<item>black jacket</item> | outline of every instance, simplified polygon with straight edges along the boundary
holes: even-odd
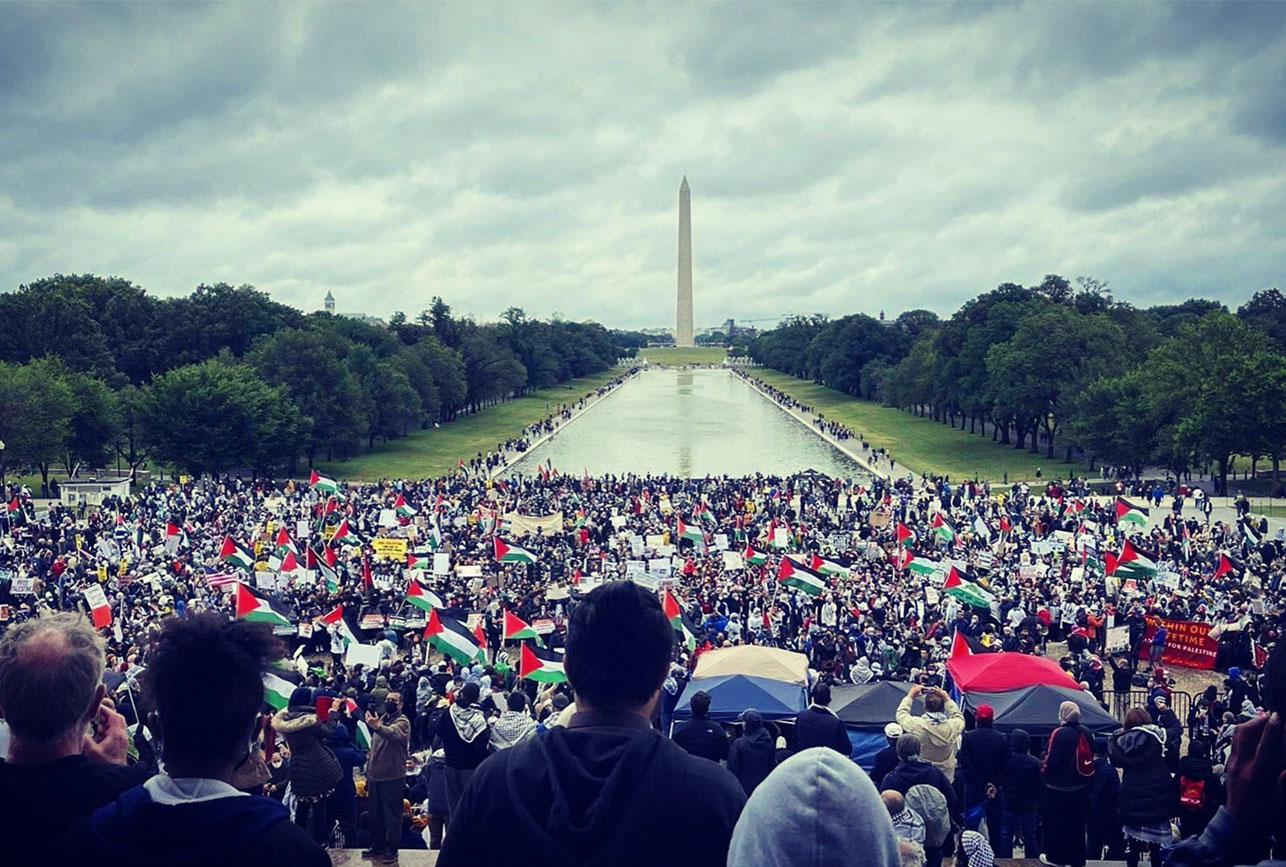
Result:
[[[1181,793],[1183,779],[1204,781],[1204,791],[1205,807],[1195,815],[1213,816],[1218,807],[1223,804],[1225,795],[1223,785],[1218,776],[1214,772],[1210,759],[1189,755],[1180,759],[1178,766],[1178,783]],[[1191,811],[1186,810],[1180,805],[1180,813],[1186,815]]]
[[[1010,751],[1006,758],[1000,781],[1004,796],[1006,809],[1012,812],[1027,813],[1036,811],[1042,789],[1040,760],[1030,754],[1030,738],[1024,733],[1016,733],[1010,736]]]
[[[905,795],[915,785],[926,784],[938,789],[945,798],[950,812],[954,814],[956,801],[954,789],[942,771],[926,761],[901,761],[879,784],[880,791],[893,790]]]
[[[695,718],[677,725],[672,736],[672,740],[692,755],[718,762],[728,758],[729,752],[728,739],[720,725],[706,718]]]
[[[1089,796],[1087,813],[1089,824],[1101,827],[1108,827],[1118,823],[1117,808],[1120,786],[1118,771],[1103,756],[1096,756],[1094,761],[1095,769],[1089,785]]]
[[[728,770],[736,776],[748,797],[752,794],[754,790],[767,776],[775,765],[775,746],[771,734],[765,729],[761,727],[734,740],[731,745],[728,760]]]
[[[155,803],[142,786],[131,789],[72,828],[48,860],[52,863],[97,865],[101,867],[144,865],[151,867],[224,867],[233,863],[239,867],[329,867],[328,854],[290,820],[288,809],[278,802],[261,796],[227,797],[209,801],[169,805]]]
[[[1006,761],[1008,750],[1005,737],[990,726],[981,726],[964,733],[958,755],[958,768],[962,772],[964,781],[967,785],[981,787],[991,784],[999,785],[1003,767]]]
[[[1060,791],[1073,791],[1087,787],[1093,766],[1087,768],[1083,775],[1080,770],[1081,760],[1081,743],[1083,738],[1087,747],[1092,743],[1089,732],[1078,724],[1063,723],[1051,733],[1042,767],[1042,781],[1046,787]]]
[[[510,863],[519,852],[529,867],[574,867],[593,864],[620,867],[656,867],[659,835],[682,843],[684,859],[694,864],[724,864],[733,829],[746,798],[740,784],[724,767],[693,757],[649,727],[646,720],[619,715],[577,713],[566,728],[553,728],[492,756],[477,769],[454,815],[437,864],[446,867]]]
[[[1123,771],[1122,781],[1118,799],[1118,814],[1123,825],[1138,827],[1167,821],[1177,815],[1178,793],[1177,786],[1166,765],[1162,743],[1163,733],[1156,726],[1145,725],[1113,734],[1109,747],[1109,754],[1112,764]]]
[[[891,771],[896,767],[899,761],[895,745],[890,745],[879,751],[875,756],[870,778],[878,784]]]
[[[795,748],[796,752],[813,747],[829,747],[836,750],[846,757],[851,755],[852,747],[843,724],[833,712],[828,709],[813,705],[797,716],[795,727]]]
[[[142,783],[149,775],[143,766],[114,765],[92,760],[83,755],[75,755],[32,766],[11,765],[0,759],[0,833],[0,849],[6,862],[16,864],[48,861],[49,845],[66,829],[98,808],[112,801],[122,792]]]

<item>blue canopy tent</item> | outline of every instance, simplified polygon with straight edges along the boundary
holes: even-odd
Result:
[[[733,674],[694,679],[688,683],[674,712],[675,721],[689,719],[692,715],[690,705],[691,697],[699,691],[707,693],[711,700],[709,719],[718,722],[735,722],[744,710],[754,707],[766,721],[792,718],[807,708],[807,694],[803,685],[754,676]]]
[[[880,681],[861,685],[837,685],[832,688],[831,708],[845,725],[852,748],[850,757],[868,773],[873,766],[875,755],[888,744],[883,732],[887,724],[894,721],[897,706],[910,690],[912,684],[905,682]],[[923,702],[917,698],[913,703],[912,713],[923,714]]]

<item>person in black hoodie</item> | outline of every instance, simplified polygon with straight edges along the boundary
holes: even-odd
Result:
[[[1214,771],[1209,755],[1209,747],[1205,741],[1197,739],[1190,742],[1188,754],[1180,760],[1178,767],[1179,805],[1179,825],[1182,839],[1200,835],[1224,800],[1223,786],[1218,775]]]
[[[1040,761],[1030,753],[1030,735],[1023,729],[1015,729],[1008,738],[1008,753],[1001,774],[1000,785],[1004,793],[1001,846],[993,851],[998,858],[1012,858],[1015,837],[1021,838],[1025,859],[1039,855],[1038,824],[1037,808],[1042,790]]]
[[[1064,867],[1084,867],[1086,859],[1086,817],[1088,784],[1093,772],[1092,742],[1089,733],[1080,723],[1080,708],[1074,701],[1063,701],[1058,712],[1060,724],[1051,734],[1042,766],[1042,782],[1044,787],[1041,805],[1044,833],[1045,852],[1042,858],[1047,863]]]
[[[851,753],[852,747],[846,729],[835,713],[830,710],[831,692],[830,686],[823,682],[815,687],[812,694],[812,705],[796,717],[795,732],[795,751],[799,752],[812,747],[829,747],[848,757]]]
[[[763,724],[761,715],[755,709],[747,709],[740,716],[745,732],[732,743],[728,760],[728,768],[739,780],[748,798],[776,765],[774,740]]]
[[[692,755],[719,762],[729,758],[729,741],[722,727],[707,718],[711,700],[707,693],[698,690],[690,700],[692,719],[678,726],[672,736],[673,741]]]
[[[1002,771],[1006,762],[1008,747],[1005,737],[993,728],[994,712],[990,704],[982,703],[977,708],[975,716],[976,726],[963,734],[958,756],[958,767],[963,776],[965,828],[976,831],[985,815],[989,840],[994,852],[1000,849],[1003,820],[1004,794],[1001,783]]]
[[[486,718],[478,707],[480,689],[476,683],[466,683],[455,695],[454,703],[439,719],[437,734],[443,744],[449,821],[453,821],[454,815],[464,791],[477,768],[489,754],[490,730]]]
[[[1102,860],[1107,847],[1107,860],[1121,860],[1124,849],[1120,823],[1117,813],[1117,803],[1120,786],[1120,779],[1117,771],[1109,762],[1107,756],[1109,742],[1105,736],[1095,736],[1093,743],[1094,757],[1094,771],[1089,784],[1089,806],[1087,814],[1087,856],[1089,860]]]
[[[1177,815],[1178,799],[1176,783],[1171,776],[1164,757],[1166,732],[1152,723],[1146,709],[1133,707],[1124,718],[1124,730],[1113,735],[1110,742],[1109,753],[1112,764],[1124,771],[1118,799],[1118,814],[1127,839],[1126,861],[1129,867],[1138,867],[1142,852],[1146,850],[1149,854],[1152,867],[1161,867],[1161,845],[1170,841],[1169,820]]]
[[[167,620],[154,644],[142,682],[156,710],[151,722],[161,741],[165,772],[126,792],[70,829],[49,863],[105,866],[145,864],[153,867],[328,867],[327,853],[290,820],[287,808],[273,799],[238,792],[230,783],[233,773],[248,757],[264,696],[263,675],[267,666],[281,654],[268,626],[209,613]]]
[[[664,838],[681,847],[684,859],[695,864],[725,864],[732,832],[745,800],[743,789],[726,767],[692,756],[651,727],[650,720],[673,655],[675,633],[656,596],[630,581],[608,583],[590,592],[570,615],[563,666],[576,697],[576,709],[565,727],[556,727],[491,756],[478,768],[452,819],[438,862],[439,867],[509,863],[519,851],[527,867],[570,867],[611,864],[615,867],[654,867]]]

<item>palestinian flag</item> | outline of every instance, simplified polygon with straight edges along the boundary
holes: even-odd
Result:
[[[431,526],[425,540],[426,546],[430,551],[436,551],[442,546],[442,534],[438,522],[436,514],[433,514]]]
[[[339,630],[344,645],[361,643],[348,619],[345,617],[342,605],[338,605],[329,612],[316,620]]]
[[[190,547],[189,539],[185,528],[167,521],[164,546],[169,554],[175,554],[180,547]]]
[[[973,522],[973,528],[976,535],[985,542],[989,543],[991,539],[992,533],[990,528],[987,524],[982,515],[977,515]]]
[[[973,651],[965,635],[957,629],[954,633],[952,642],[948,658],[952,660],[973,655]]]
[[[337,559],[331,549],[324,547],[322,556],[316,559],[316,567],[327,589],[332,592],[338,590],[341,585],[340,574],[336,566]]]
[[[670,591],[666,588],[663,599],[663,609],[674,630],[682,636],[686,647],[690,651],[696,648],[697,630],[693,627],[686,615],[676,601]]]
[[[1191,542],[1190,531],[1185,523],[1182,532],[1182,549],[1185,562],[1190,562],[1191,558]]]
[[[705,535],[701,528],[696,526],[686,524],[681,518],[677,518],[677,534],[679,539],[685,539],[696,542],[704,543],[705,539]]]
[[[537,557],[531,552],[519,547],[507,544],[498,537],[494,537],[494,557],[497,562],[508,563],[522,563],[533,564],[537,562]]]
[[[372,745],[372,738],[369,727],[365,721],[359,719],[356,724],[355,739],[356,745],[361,749],[369,752]]]
[[[813,596],[820,595],[826,588],[827,584],[825,576],[793,561],[788,556],[781,560],[778,571],[778,581]]]
[[[408,586],[405,601],[426,612],[446,607],[443,602],[433,591],[423,588],[419,582],[413,579]]]
[[[293,683],[271,672],[265,672],[263,676],[264,696],[264,702],[276,710],[283,710],[288,706],[290,696],[295,687]]]
[[[334,480],[321,476],[315,469],[310,473],[309,484],[312,489],[327,493],[339,493],[339,485]]]
[[[1147,527],[1150,513],[1148,509],[1134,504],[1122,497],[1117,497],[1115,504],[1115,511],[1118,524],[1125,523],[1130,523],[1140,527]]]
[[[939,512],[934,515],[931,526],[935,534],[948,542],[953,542],[956,536],[955,530],[951,523]]]
[[[1219,558],[1219,562],[1214,572],[1213,578],[1217,579],[1226,574],[1232,573],[1239,568],[1236,565],[1231,559],[1221,552]]]
[[[297,565],[298,549],[283,526],[276,535],[274,542],[274,549],[268,560],[270,570],[277,571],[292,571]],[[295,566],[291,567],[284,565],[288,557]]]
[[[450,656],[461,664],[468,664],[476,659],[481,648],[474,634],[465,624],[454,618],[440,614],[436,609],[429,612],[428,621],[423,635],[435,649]]]
[[[243,583],[239,583],[235,592],[235,617],[252,622],[268,623],[274,626],[291,626],[294,622],[294,615],[287,607],[256,591]]]
[[[922,558],[917,558],[911,557],[909,550],[906,554],[906,560],[905,564],[908,569],[915,574],[927,577],[940,571],[940,563]]]
[[[769,553],[756,548],[753,545],[747,544],[743,556],[744,561],[750,565],[762,565],[766,563],[770,557]]]
[[[504,614],[503,633],[504,640],[522,640],[526,639],[539,640],[539,636],[535,629],[527,623],[507,610]]]
[[[519,666],[519,677],[543,683],[561,683],[567,681],[562,654],[552,650],[540,649],[525,644],[521,647]]]
[[[240,544],[230,536],[226,536],[218,555],[218,559],[235,567],[247,570],[253,569],[255,560],[251,551]]]
[[[812,553],[808,564],[808,568],[815,572],[830,576],[834,575],[845,576],[849,575],[849,569],[838,562],[820,557],[817,553]]]
[[[711,510],[702,503],[693,511],[693,517],[703,522],[709,526],[714,527],[718,526],[718,520]]]
[[[992,594],[975,583],[964,578],[953,565],[948,570],[942,589],[944,593],[972,606],[989,608],[995,600]]]
[[[1092,555],[1087,551],[1084,559],[1083,574],[1085,578],[1102,578],[1107,574],[1105,567],[1104,560],[1096,555]]]
[[[775,518],[771,520],[768,530],[768,543],[770,547],[779,548],[784,548],[788,547],[788,527],[779,527]],[[786,533],[779,535],[778,529],[786,530]]]
[[[417,510],[407,504],[403,496],[399,493],[394,504],[394,512],[400,518],[408,519],[417,514]]]
[[[1106,571],[1108,575],[1117,575],[1122,579],[1146,580],[1156,575],[1158,568],[1153,560],[1137,551],[1127,539],[1118,558],[1110,552],[1105,552]]]
[[[1262,541],[1262,537],[1258,530],[1253,526],[1251,521],[1247,519],[1241,524],[1244,541],[1253,546],[1259,546]]]
[[[900,521],[896,526],[895,535],[896,544],[900,546],[910,548],[916,543],[916,534]]]
[[[359,536],[349,528],[348,518],[344,518],[340,523],[332,534],[327,544],[332,545],[337,544],[351,546],[359,546],[363,543]]]

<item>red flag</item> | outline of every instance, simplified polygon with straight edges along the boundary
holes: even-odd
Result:
[[[373,583],[369,555],[364,552],[363,557],[362,569],[363,587],[364,592],[372,589]]]
[[[1221,552],[1218,565],[1214,573],[1214,578],[1217,579],[1223,575],[1233,572],[1235,567],[1230,559]]]

